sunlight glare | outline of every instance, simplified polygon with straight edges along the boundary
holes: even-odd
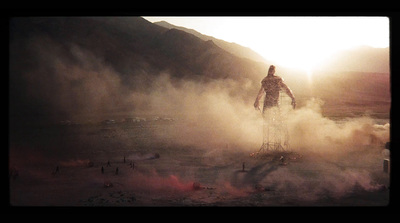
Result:
[[[315,67],[335,53],[341,50],[344,50],[363,45],[375,47],[389,47],[389,19],[386,17],[326,17],[308,16],[304,17],[271,17],[267,16],[261,17],[256,16],[252,17],[227,17],[223,16],[217,17],[208,17],[144,17],[152,22],[164,20],[173,24],[193,29],[205,35],[209,35],[229,42],[233,42],[249,48],[258,53],[267,60],[277,65],[293,69],[298,69],[307,72],[311,78],[312,71]]]

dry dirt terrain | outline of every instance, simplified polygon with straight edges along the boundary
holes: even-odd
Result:
[[[176,144],[169,136],[170,132],[188,125],[184,121],[157,117],[138,120],[111,121],[100,123],[76,123],[64,122],[50,125],[15,127],[10,135],[9,163],[10,167],[10,206],[17,206],[385,206],[389,204],[390,186],[390,174],[383,172],[383,160],[387,153],[381,145],[365,145],[356,150],[345,153],[326,155],[309,151],[302,151],[296,148],[285,152],[273,152],[255,157],[251,157],[248,149],[229,144],[208,148]],[[252,148],[254,153],[259,148]]]

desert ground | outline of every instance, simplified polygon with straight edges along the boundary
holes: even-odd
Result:
[[[67,120],[52,124],[22,125],[13,125],[10,130],[9,159],[9,202],[11,206],[188,206],[386,206],[390,204],[390,174],[383,171],[383,159],[388,157],[388,151],[380,144],[357,145],[358,149],[343,153],[333,153],[327,155],[294,147],[287,151],[272,151],[256,157],[250,156],[251,151],[258,152],[258,147],[244,149],[241,145],[227,143],[211,147],[180,144],[170,137],[171,133],[190,124],[182,120],[168,117],[153,117],[126,119],[121,118],[100,122],[75,123]]]

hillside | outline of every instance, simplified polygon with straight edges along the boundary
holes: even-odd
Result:
[[[173,25],[165,21],[162,21],[158,22],[154,22],[154,24],[170,29],[176,29],[184,31],[193,35],[205,41],[209,41],[209,40],[213,41],[216,45],[225,50],[239,57],[241,57],[245,58],[259,62],[268,63],[263,57],[249,48],[241,46],[241,45],[234,43],[229,42],[206,35],[200,33],[193,29],[189,29],[184,27],[178,26]]]
[[[323,63],[317,69],[329,71],[354,72],[364,72],[383,73],[390,74],[390,48],[375,48],[367,46],[361,46],[352,49],[346,50],[341,51],[333,55],[329,58]]]
[[[49,117],[53,115],[68,115],[73,113],[129,111],[136,108],[139,102],[127,98],[135,92],[150,92],[152,88],[152,82],[162,74],[168,74],[171,78],[179,80],[187,79],[201,82],[220,79],[230,79],[235,81],[255,83],[265,71],[267,65],[238,57],[218,47],[211,41],[204,41],[197,37],[182,31],[174,29],[168,29],[155,25],[140,17],[58,17],[38,18],[13,18],[10,22],[10,99],[10,114],[23,117],[33,116]],[[249,96],[256,93],[243,92]]]

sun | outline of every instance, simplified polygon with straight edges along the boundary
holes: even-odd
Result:
[[[326,53],[319,53],[309,48],[307,50],[301,49],[291,52],[281,52],[277,51],[274,55],[274,57],[270,59],[275,65],[282,67],[299,71],[306,74],[310,78],[317,66],[330,56]]]
[[[152,21],[166,20],[176,25],[194,29],[199,32],[229,42],[233,42],[251,49],[259,54],[267,61],[282,67],[303,71],[309,77],[316,73],[314,69],[329,58],[332,55],[340,51],[363,45],[375,47],[389,47],[389,18],[381,16],[361,17],[336,17],[297,16],[290,17],[280,16],[276,17],[272,16],[252,16],[244,17],[240,16],[194,17],[186,17],[144,17]]]

